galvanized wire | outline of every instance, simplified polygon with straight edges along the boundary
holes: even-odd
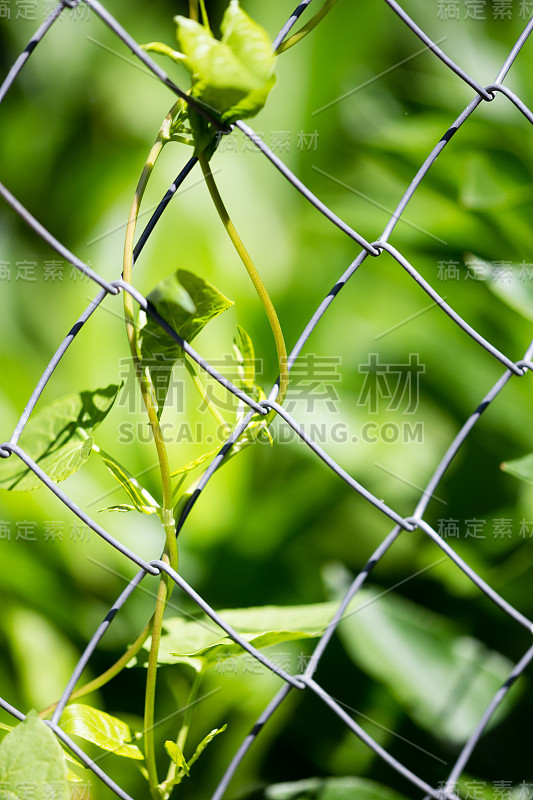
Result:
[[[316,695],[349,730],[416,788],[433,798],[455,798],[454,789],[497,708],[503,703],[511,686],[521,677],[533,659],[533,647],[529,647],[491,701],[453,765],[444,788],[432,787],[423,777],[401,763],[373,739],[313,677],[322,658],[348,606],[374,568],[405,532],[429,537],[486,597],[494,603],[509,619],[533,633],[533,623],[484,580],[423,518],[442,478],[485,410],[494,402],[513,378],[523,377],[533,370],[533,341],[519,360],[503,353],[463,319],[417,271],[400,251],[389,243],[390,236],[428,171],[453,137],[483,102],[493,102],[497,93],[505,97],[533,126],[533,113],[525,102],[502,83],[533,28],[533,19],[529,21],[504,62],[494,81],[484,86],[447,55],[395,0],[384,1],[447,69],[475,91],[475,95],[430,152],[397,205],[378,240],[372,242],[343,221],[302,183],[247,124],[241,121],[235,124],[293,187],[327,219],[362,249],[324,298],[301,333],[288,358],[289,371],[333,301],[369,255],[378,259],[386,251],[457,326],[506,369],[463,425],[423,489],[412,515],[405,517],[377,497],[333,459],[276,400],[279,384],[272,386],[267,400],[259,403],[243,392],[191,347],[155,310],[141,293],[120,278],[108,282],[70,251],[28,211],[8,189],[0,183],[0,194],[15,213],[66,260],[101,288],[69,331],[45,369],[25,407],[11,437],[0,446],[1,458],[19,458],[79,519],[141,569],[117,599],[90,640],[71,677],[48,725],[96,776],[121,799],[132,800],[60,727],[61,715],[93,653],[120,610],[148,575],[159,576],[163,570],[223,631],[253,657],[284,682],[237,750],[211,799],[221,800],[234,774],[256,738],[294,688]],[[46,385],[82,327],[93,319],[104,298],[127,291],[145,312],[188,353],[197,365],[250,409],[241,422],[232,431],[200,479],[176,526],[178,536],[211,478],[256,414],[276,413],[330,470],[395,524],[352,583],[319,640],[306,669],[300,674],[291,675],[254,647],[234,629],[186,581],[158,557],[147,561],[120,543],[66,495],[17,443]],[[232,134],[218,122],[207,107],[191,99],[149,56],[99,0],[82,0],[166,87],[189,103],[221,132]],[[0,88],[0,104],[43,37],[48,35],[65,9],[75,7],[81,0],[61,0],[16,60]],[[198,162],[194,157],[188,161],[166,193],[139,238],[134,253],[135,261],[172,198]],[[278,47],[313,0],[302,0],[275,39],[274,48]],[[26,715],[1,698],[0,707],[20,721]]]

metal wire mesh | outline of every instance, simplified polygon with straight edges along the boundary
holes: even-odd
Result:
[[[1,183],[0,193],[8,205],[51,247],[101,288],[57,349],[34,390],[9,440],[0,445],[0,457],[21,459],[74,514],[113,547],[141,568],[139,572],[117,599],[84,651],[48,724],[51,729],[94,774],[119,797],[130,800],[130,795],[114,782],[60,727],[61,715],[83,671],[115,616],[147,575],[160,575],[163,570],[237,644],[283,680],[283,685],[242,742],[211,799],[222,799],[238,766],[264,726],[293,690],[313,692],[358,738],[423,794],[439,799],[457,797],[453,790],[491,719],[515,681],[523,674],[533,657],[533,645],[524,653],[488,706],[454,763],[444,788],[435,788],[380,746],[313,677],[350,601],[364,584],[369,574],[404,532],[418,530],[431,539],[469,580],[513,621],[531,633],[533,622],[497,593],[424,519],[426,509],[447,469],[479,419],[513,378],[525,377],[533,368],[533,341],[518,362],[503,353],[468,324],[417,271],[404,255],[388,242],[407,205],[440,153],[481,104],[492,102],[499,92],[533,125],[533,111],[503,82],[533,28],[533,20],[529,20],[495,78],[487,86],[481,85],[440,49],[395,0],[384,0],[409,29],[462,81],[474,90],[474,97],[430,152],[401,199],[378,240],[370,242],[333,213],[291,171],[246,123],[239,121],[236,126],[295,189],[324,216],[361,247],[361,251],[323,299],[299,337],[289,357],[290,370],[335,298],[368,256],[377,258],[387,252],[467,336],[501,363],[504,372],[461,428],[427,483],[411,516],[404,517],[377,497],[343,469],[276,400],[278,385],[274,385],[267,399],[257,403],[209,364],[160,317],[140,292],[120,278],[108,282],[55,238]],[[181,517],[176,534],[180,532],[193,506],[237,439],[245,431],[255,413],[266,414],[273,410],[333,472],[395,524],[392,530],[380,544],[351,585],[315,649],[306,669],[299,674],[290,674],[244,639],[179,575],[159,558],[147,561],[115,539],[69,498],[17,444],[42,392],[75,337],[108,295],[117,295],[126,291],[188,354],[199,366],[249,407],[249,413],[232,432],[204,474]],[[21,53],[0,88],[0,103],[41,40],[47,35],[65,10],[84,2],[171,92],[192,102],[151,59],[99,0],[61,0]],[[134,258],[138,257],[162,213],[197,161],[192,158],[170,187],[137,243]],[[274,41],[277,48],[312,0],[302,0]],[[20,721],[25,715],[2,698],[0,706]]]

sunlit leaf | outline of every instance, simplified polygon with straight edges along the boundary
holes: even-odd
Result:
[[[158,313],[186,341],[191,342],[205,326],[208,322],[230,307],[233,303],[208,282],[186,270],[180,270],[162,281],[146,297]],[[139,332],[143,367],[149,371],[160,417],[167,396],[172,368],[177,360],[183,357],[183,351],[179,344],[148,315],[143,310],[139,314]]]
[[[81,783],[87,780],[88,774],[87,770],[82,762],[65,749],[63,749],[63,755],[66,762],[67,776],[67,780],[72,783]],[[73,800],[72,796],[70,800]]]
[[[218,452],[220,448],[215,448],[210,450],[176,470],[171,473],[171,477],[176,477],[186,475],[197,467],[206,462],[210,458],[214,456]]]
[[[237,0],[231,0],[221,22],[221,40],[216,39],[209,28],[192,19],[182,16],[175,17],[177,27],[176,34],[179,51],[157,41],[144,46],[145,49],[170,58],[175,62],[184,64],[192,76],[191,95],[212,114],[224,122],[230,122],[257,114],[264,104],[275,82],[274,71],[275,58],[270,39],[266,31],[256,23],[241,9]],[[211,155],[216,131],[198,112],[190,108],[188,114],[197,154],[205,150]],[[184,127],[181,119],[178,127]]]
[[[216,737],[227,729],[227,724],[225,724],[220,728],[214,729],[208,734],[203,738],[197,747],[193,756],[189,760],[188,765],[189,769],[197,760],[205,749],[214,739]]]
[[[98,510],[101,512],[126,513],[133,511],[137,511],[148,515],[155,514],[159,515],[161,510],[159,506],[135,506],[127,504],[117,504],[117,505],[106,507]]]
[[[38,716],[36,712],[32,710],[25,720],[8,733],[0,744],[0,787],[2,795],[11,800],[27,800],[28,785],[31,787],[32,800],[47,800],[51,795],[58,800],[68,800],[69,796],[67,773],[63,752],[56,737],[50,729]]]
[[[136,745],[130,743],[133,737],[129,726],[123,721],[104,712],[83,704],[70,704],[65,708],[60,723],[63,730],[69,735],[73,734],[93,743],[102,749],[123,757],[139,760],[143,760],[144,756]]]
[[[242,387],[247,393],[251,393],[254,389],[255,385],[255,352],[252,340],[248,333],[239,325],[237,325],[237,333],[234,339],[234,351],[239,370]]]
[[[122,504],[114,505],[101,511],[112,511],[125,512],[133,510],[146,514],[160,513],[160,506],[152,496],[126,468],[122,465],[112,456],[95,445],[93,448],[113,476],[126,492],[134,505]]]
[[[165,743],[165,748],[172,761],[176,768],[175,776],[163,782],[159,787],[162,792],[164,797],[168,797],[171,789],[180,784],[184,777],[188,777],[190,773],[190,768],[197,760],[205,749],[215,737],[226,730],[227,726],[226,724],[222,728],[213,730],[202,739],[188,763],[179,747],[175,742],[168,740]]]
[[[266,30],[255,22],[241,9],[238,0],[230,0],[230,3],[224,14],[221,24],[222,43],[226,44],[238,60],[241,66],[242,73],[241,80],[246,80],[254,88],[258,88],[272,77],[275,63],[275,56],[273,52],[272,42]]]
[[[234,455],[253,443],[257,442],[268,443],[273,446],[273,438],[266,421],[265,417],[258,414],[253,417],[243,434],[239,438],[232,447],[231,455]]]
[[[256,114],[263,106],[274,83],[273,73],[275,60],[271,42],[265,30],[251,19],[240,7],[237,0],[231,0],[221,23],[222,40],[215,39],[207,28],[195,21],[182,16],[176,16],[178,46],[185,57],[183,62],[192,74],[193,80],[192,94],[221,115],[222,120],[232,120]]]
[[[67,773],[67,781],[70,783],[83,783],[86,779],[82,777],[72,770],[67,765],[66,769]]]
[[[61,398],[31,416],[20,438],[20,445],[48,476],[57,482],[64,480],[77,471],[90,458],[93,442],[89,436],[101,423],[110,411],[122,386],[113,384],[103,389],[82,392]],[[8,459],[0,461],[0,488],[22,491],[29,491],[43,486],[43,482],[14,455]]]
[[[238,367],[242,387],[258,404],[267,398],[263,389],[255,383],[255,350],[250,336],[241,326],[237,326],[237,334],[234,340],[234,352]],[[245,431],[233,446],[231,456],[235,454],[249,445],[257,441],[268,442],[272,445],[274,442],[264,415],[256,414],[251,420]],[[248,413],[249,407],[241,402],[237,419],[237,423]]]
[[[70,768],[69,763],[66,764],[67,780],[71,783],[77,784],[87,781],[87,771],[83,770],[81,774],[74,770]],[[68,760],[68,755],[63,750],[66,760]]]
[[[10,726],[3,723],[0,723],[0,743],[6,734],[12,730],[14,726]]]
[[[184,55],[161,42],[150,42],[142,45],[142,49],[148,52],[153,52],[159,55],[163,55],[168,57],[175,62],[178,63],[184,60]]]
[[[189,775],[189,768],[182,751],[176,743],[168,739],[165,743],[165,750],[178,769],[182,771],[185,775]]]
[[[217,613],[246,640],[259,649],[284,642],[317,637],[323,632],[338,606],[335,602],[299,606],[269,606],[222,610]],[[158,658],[159,663],[180,663],[184,659],[197,658],[212,662],[221,658],[242,655],[245,651],[229,637],[206,614],[194,619],[176,617],[165,620]],[[138,664],[146,658],[150,645],[149,639]]]

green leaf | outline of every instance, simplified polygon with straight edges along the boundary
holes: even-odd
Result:
[[[87,779],[87,770],[82,769],[82,775],[72,769],[66,763],[67,780],[71,783],[84,783]],[[66,761],[68,759],[68,755],[63,750]],[[80,766],[83,767],[83,765]]]
[[[145,49],[169,57],[175,62],[184,64],[192,76],[191,95],[221,121],[228,122],[255,115],[263,106],[275,82],[274,71],[275,57],[269,35],[241,9],[237,0],[232,0],[224,14],[221,25],[222,40],[216,40],[208,27],[184,16],[175,16],[179,52],[157,41],[144,45]],[[188,114],[191,129],[193,134],[196,154],[206,150],[211,155],[216,132],[211,124],[190,107]],[[183,122],[180,118],[178,135],[187,137]]]
[[[189,768],[182,751],[176,743],[168,739],[165,743],[165,748],[169,756],[178,769],[180,771],[185,775],[189,776]]]
[[[67,776],[67,781],[74,783],[81,783],[88,780],[87,779],[88,772],[83,763],[76,757],[75,757],[65,749],[62,750],[66,764]],[[73,770],[70,765],[74,766]]]
[[[467,266],[472,273],[472,277],[485,283],[493,295],[527,320],[533,321],[533,280],[526,270],[522,272],[509,264],[502,268],[502,264],[489,262],[469,253],[465,258]]]
[[[165,748],[172,761],[176,765],[177,771],[175,775],[172,779],[163,782],[159,787],[162,791],[164,797],[168,797],[172,788],[181,783],[184,777],[188,777],[190,773],[190,768],[213,739],[218,735],[226,730],[227,726],[225,724],[222,728],[213,730],[200,742],[188,763],[186,761],[182,751],[175,742],[168,740],[165,743]]]
[[[353,777],[334,777],[332,778],[311,778],[293,782],[288,782],[270,785],[243,798],[243,800],[405,800],[404,796],[374,781]]]
[[[57,400],[32,416],[21,435],[20,445],[53,481],[61,482],[77,471],[90,458],[93,442],[89,435],[100,425],[110,411],[122,386],[113,384],[105,388],[69,395]],[[39,488],[43,485],[41,480],[15,456],[0,462],[0,488],[21,491],[28,491]]]
[[[137,511],[148,515],[152,514],[156,514],[160,515],[161,509],[159,506],[137,506],[126,504],[118,504],[116,505],[99,509],[99,512],[127,513],[131,511]]]
[[[10,726],[2,723],[0,723],[0,742],[5,737],[6,733],[11,732],[9,731],[13,730],[14,726]]]
[[[247,392],[258,403],[266,399],[265,391],[255,383],[255,351],[251,338],[241,326],[237,326],[237,334],[234,340],[234,351],[243,390]],[[257,441],[267,441],[273,446],[272,436],[268,428],[268,424],[264,416],[256,414],[252,418],[247,428],[234,445],[231,452],[232,456],[249,445]],[[237,419],[238,423],[248,412],[248,406],[241,402]]]
[[[195,21],[182,16],[176,16],[178,46],[185,57],[183,62],[193,77],[192,94],[212,109],[218,112],[224,122],[255,114],[262,108],[274,83],[273,73],[275,60],[269,35],[241,9],[237,0],[231,0],[221,23],[222,40],[218,42],[207,28]]]
[[[134,505],[120,504],[104,509],[99,509],[102,511],[111,511],[126,512],[131,510],[135,510],[144,514],[160,513],[160,506],[152,496],[138,481],[131,473],[109,454],[101,449],[95,444],[93,448],[113,476],[126,492]]]
[[[147,52],[153,52],[159,55],[163,55],[168,57],[176,63],[180,63],[185,58],[183,54],[160,42],[151,42],[146,44],[141,45],[143,50]]]
[[[52,796],[58,800],[68,800],[70,795],[68,787],[67,772],[62,750],[56,737],[45,723],[39,719],[36,711],[31,711],[25,721],[16,726],[11,732],[7,734],[0,745],[0,787],[2,795],[12,800],[27,800],[28,785],[31,787],[32,800],[47,800]]]
[[[259,649],[284,642],[317,637],[322,633],[336,610],[337,603],[326,603],[298,606],[269,606],[222,610],[218,612],[224,620],[240,633],[243,638]],[[176,617],[165,620],[158,658],[158,663],[190,663],[191,657],[212,663],[217,659],[242,655],[245,651],[229,637],[205,614],[195,619],[187,619]],[[138,664],[146,661],[150,646],[149,639],[138,660]]]
[[[527,483],[533,483],[533,453],[518,459],[502,463],[501,468],[502,470]]]
[[[99,710],[83,704],[70,704],[65,708],[61,720],[61,726],[65,733],[76,735],[96,745],[102,749],[124,757],[142,761],[144,756],[136,745],[130,744],[133,737],[129,726],[121,720]]]
[[[498,653],[490,650],[477,639],[460,635],[449,620],[391,593],[381,596],[367,589],[364,607],[346,614],[339,627],[339,634],[347,652],[358,666],[373,678],[385,685],[417,723],[437,736],[459,745],[468,738],[490,701],[507,678],[512,668],[511,661]]]
[[[490,650],[477,640],[460,634],[448,620],[390,593],[382,597],[368,589],[359,593],[349,606],[339,627],[339,633],[348,653],[362,670],[386,686],[419,725],[455,743],[463,742],[474,728],[486,707],[511,670],[512,663],[499,653]],[[338,607],[336,602],[300,606],[270,606],[219,611],[221,617],[257,649],[293,640],[315,638],[323,633]],[[190,663],[194,658],[208,665],[225,658],[241,655],[245,651],[203,614],[195,620],[172,618],[165,621],[158,660],[162,664]],[[137,662],[146,664],[149,641]]]
[[[265,398],[265,394],[261,387],[255,385],[255,353],[251,338],[241,326],[237,326],[237,334],[234,338],[234,352],[239,375],[239,382],[243,389],[259,402]],[[272,446],[273,440],[264,416],[255,415],[250,422],[246,430],[239,438],[225,458],[223,463],[227,463],[232,457],[249,445],[257,441],[268,441]],[[184,477],[219,452],[220,446],[208,451],[171,473],[171,478]],[[248,407],[244,403],[240,403],[236,421],[238,423],[248,411]],[[186,358],[185,365],[194,379],[196,375],[194,367]]]
[[[258,441],[267,442],[272,446],[273,444],[273,439],[266,420],[264,416],[258,414],[253,416],[249,424],[244,432],[234,444],[229,455],[233,456],[251,444]],[[261,399],[264,399],[264,395]]]
[[[231,301],[204,279],[187,270],[179,269],[172,275],[163,280],[148,294],[147,298],[157,311],[176,331],[184,339],[190,342],[197,336],[209,321],[233,305]],[[148,322],[148,329],[143,332],[145,336],[151,334],[158,342],[169,340],[168,345],[177,347],[181,354],[181,349],[173,339],[155,323]]]
[[[225,12],[221,23],[222,43],[226,44],[237,59],[241,67],[241,81],[246,82],[252,88],[258,89],[272,77],[275,61],[271,40],[266,31],[246,14],[240,7],[238,0],[231,0],[229,5]]]
[[[220,448],[214,448],[195,459],[189,462],[185,465],[176,470],[171,473],[172,478],[186,475],[190,472],[213,456],[218,452]]]
[[[255,388],[255,352],[252,340],[248,333],[239,325],[237,325],[237,332],[233,344],[235,356],[238,366],[242,387],[247,393],[251,394]]]
[[[215,737],[224,732],[227,728],[227,724],[224,724],[220,729],[214,729],[202,739],[188,763],[189,768],[193,765],[200,756],[207,746],[212,742]]]
[[[208,282],[186,270],[180,270],[162,281],[146,297],[156,310],[174,329],[184,340],[191,342],[200,332],[208,322],[234,304]],[[167,395],[171,372],[176,361],[183,357],[183,350],[150,316],[141,311],[138,322],[142,364],[149,374],[152,382],[159,416],[161,416]]]
[[[238,0],[231,0],[230,4],[224,15],[221,25],[222,42],[226,44],[237,58],[241,66],[241,74],[248,73],[251,90],[222,114],[223,121],[229,122],[253,116],[259,112],[264,105],[275,82],[274,72],[275,58],[271,41],[265,30],[251,19],[239,6]]]
[[[83,783],[85,780],[85,778],[79,775],[67,766],[67,780],[71,783]]]

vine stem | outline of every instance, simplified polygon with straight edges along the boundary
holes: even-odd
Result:
[[[162,498],[162,521],[166,539],[165,551],[162,557],[175,571],[178,567],[178,556],[172,505],[171,473],[166,448],[160,426],[158,414],[149,373],[143,369],[134,318],[133,298],[125,291],[124,296],[124,313],[128,340],[135,369],[156,447],[161,478]],[[159,797],[157,789],[158,781],[154,737],[154,720],[157,662],[164,612],[174,586],[168,575],[163,574],[160,579],[152,625],[152,636],[147,669],[144,715],[144,737],[146,766],[151,794],[155,798]],[[169,131],[172,120],[182,101],[178,100],[167,114],[149,154],[137,186],[130,210],[125,237],[123,268],[123,279],[131,284],[135,230],[140,207],[145,190],[155,164],[165,144],[169,139]]]
[[[321,9],[301,28],[291,36],[280,44],[276,51],[276,56],[284,52],[296,44],[304,38],[314,29],[333,7],[336,4],[337,0],[325,0],[325,1]]]
[[[124,293],[125,316],[128,338],[137,376],[142,378],[141,388],[149,416],[157,451],[162,481],[163,499],[163,515],[168,563],[176,569],[178,562],[173,516],[170,471],[167,455],[151,393],[151,388],[146,377],[142,375],[134,325],[133,301],[128,293]],[[172,120],[182,101],[178,100],[167,114],[161,126],[155,142],[151,149],[138,183],[130,211],[127,227],[124,254],[123,277],[130,283],[133,261],[133,243],[139,210],[143,195],[157,159],[164,145],[169,139],[169,130]],[[121,672],[126,665],[140,650],[152,632],[156,617],[156,611],[136,639],[116,662],[100,675],[73,692],[70,699],[74,700],[85,696],[99,689]],[[43,719],[55,710],[57,702],[38,712]],[[164,604],[168,602],[173,584],[167,581],[168,575],[161,578],[169,585]]]
[[[154,730],[155,714],[155,701],[157,670],[157,660],[160,643],[164,613],[172,588],[162,577],[159,582],[155,611],[153,617],[152,637],[148,663],[145,694],[144,717],[144,732],[145,762],[149,780],[150,792],[155,800],[160,797],[157,788],[159,782],[155,754]],[[165,552],[162,560],[169,562],[169,558]]]
[[[145,746],[151,748],[150,784],[157,785],[157,774],[153,752],[153,733],[146,728],[153,728],[156,672],[162,619],[173,585],[165,574],[160,581],[155,612],[135,640],[115,663],[100,675],[73,692],[70,699],[75,700],[96,691],[118,675],[131,659],[136,656],[152,632],[145,706]],[[163,557],[175,570],[178,564],[177,546],[172,515],[172,497],[168,459],[153,401],[150,383],[141,372],[134,322],[133,300],[128,293],[124,293],[125,321],[133,360],[156,444],[161,474],[165,525],[166,551]],[[279,404],[284,400],[288,384],[287,355],[283,336],[276,312],[264,285],[228,214],[204,154],[199,159],[207,186],[215,206],[232,242],[248,272],[264,307],[275,338],[280,371]],[[138,215],[143,195],[158,157],[168,138],[170,124],[180,104],[180,99],[167,114],[146,162],[137,187],[128,220],[124,252],[124,279],[130,282],[133,260],[133,243]],[[279,45],[276,54],[284,52],[307,36],[335,5],[336,0],[325,0],[323,7],[297,32]],[[193,684],[189,700],[190,705],[176,743],[183,750],[188,733],[192,712],[192,704],[197,693],[202,673],[198,673]],[[189,0],[189,17],[198,20],[199,6],[205,26],[209,26],[204,0]],[[38,713],[41,718],[46,718],[58,706],[54,703]],[[227,424],[210,402],[209,407],[218,422]],[[202,397],[207,401],[197,375],[193,380]],[[190,489],[181,500],[187,500],[191,493]],[[147,724],[147,711],[151,725]],[[147,732],[150,745],[146,744]]]
[[[187,699],[183,721],[176,740],[176,745],[183,754],[184,751],[195,707],[195,703],[204,674],[205,668],[197,671],[193,680],[189,694]],[[176,776],[177,766],[173,760],[169,766],[167,777],[164,783],[172,788],[172,782]]]
[[[219,216],[235,248],[250,277],[263,306],[270,324],[274,338],[279,364],[280,381],[277,402],[282,405],[288,386],[288,376],[287,353],[282,331],[275,308],[251,257],[240,238],[225,206],[210,168],[205,153],[200,153],[199,160],[207,187]]]
[[[107,670],[72,693],[70,700],[75,700],[85,696],[99,689],[121,672],[130,660],[136,656],[151,633],[154,615],[152,616],[137,638],[117,661]],[[54,711],[58,704],[57,702],[39,712],[40,718],[45,718]]]
[[[189,0],[189,18],[195,21],[199,21],[199,11],[201,12],[202,23],[210,32],[210,28],[206,9],[205,0]]]

